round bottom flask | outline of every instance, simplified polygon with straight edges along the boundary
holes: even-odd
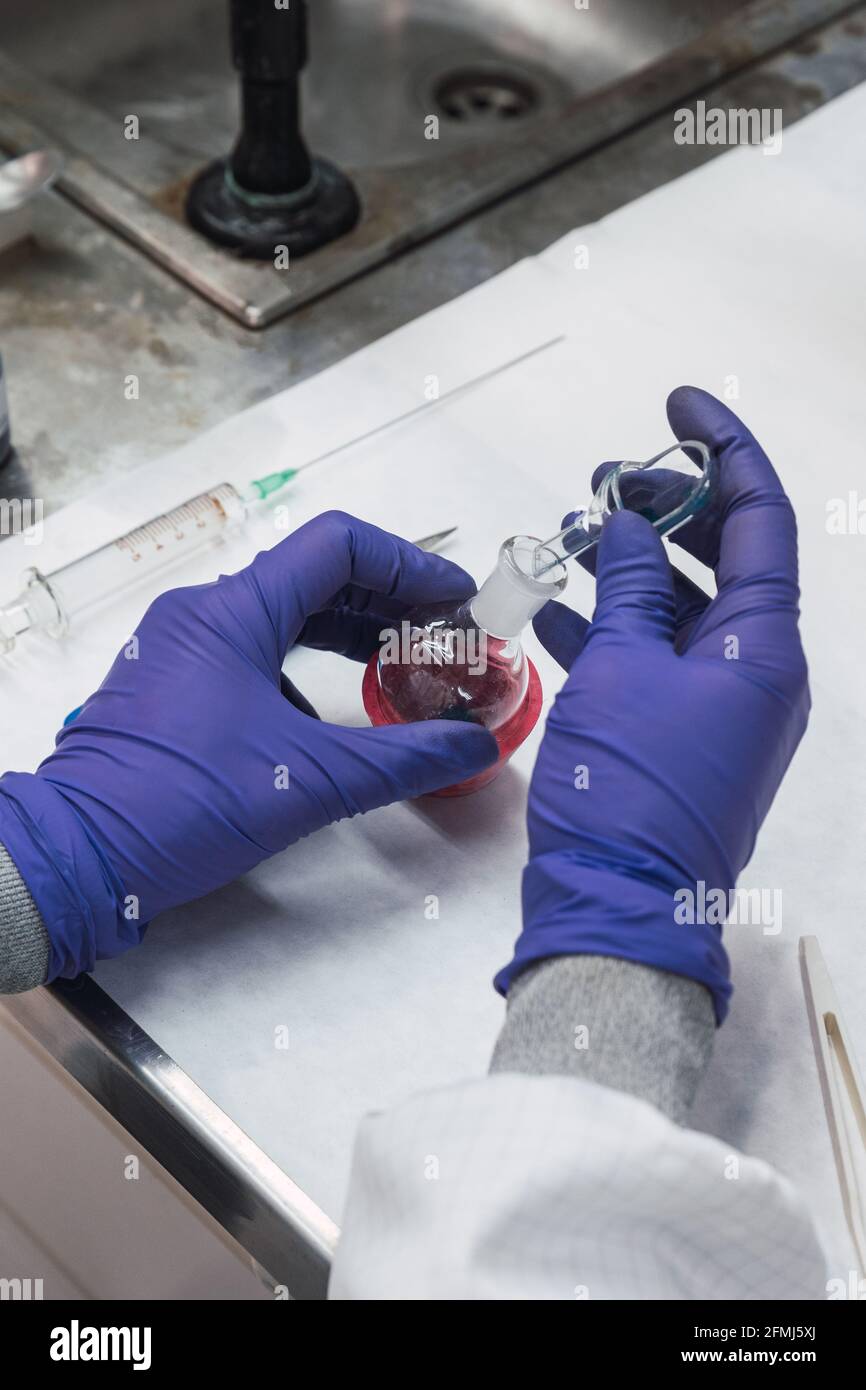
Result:
[[[501,546],[497,566],[476,595],[460,603],[422,606],[409,613],[399,625],[382,633],[382,647],[371,658],[365,672],[362,693],[366,713],[374,725],[414,722],[427,719],[450,719],[481,724],[493,733],[500,751],[497,762],[472,778],[432,794],[438,796],[464,795],[490,783],[535,726],[541,710],[542,688],[536,669],[523,650],[519,634],[537,611],[565,588],[567,577],[564,566],[551,554],[552,565],[540,579],[531,572],[538,564],[538,539],[514,536]]]

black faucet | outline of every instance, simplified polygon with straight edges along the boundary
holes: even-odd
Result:
[[[210,239],[248,257],[276,261],[282,247],[291,255],[302,256],[353,229],[360,214],[360,204],[352,182],[333,163],[310,155],[301,132],[299,78],[307,59],[307,14],[304,0],[230,0],[232,56],[241,81],[242,128],[231,154],[210,164],[197,175],[188,192],[186,211],[192,225]]]

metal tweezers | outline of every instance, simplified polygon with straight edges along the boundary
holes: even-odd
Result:
[[[866,1107],[863,1084],[855,1054],[817,938],[811,935],[799,938],[799,954],[803,983],[828,1125],[831,1137],[845,1216],[860,1267],[860,1277],[866,1270],[866,1200],[864,1196],[864,1170],[866,1166]]]

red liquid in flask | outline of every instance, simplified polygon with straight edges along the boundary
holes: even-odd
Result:
[[[537,670],[525,656],[517,636],[502,639],[478,627],[468,603],[458,609],[438,607],[411,615],[401,626],[400,641],[372,657],[366,669],[362,692],[366,712],[374,725],[402,723],[435,718],[477,723],[491,730],[499,746],[499,758],[491,767],[460,783],[431,794],[438,796],[464,795],[489,784],[536,724],[543,699]]]

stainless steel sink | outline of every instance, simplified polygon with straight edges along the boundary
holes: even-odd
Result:
[[[309,145],[347,169],[360,191],[365,213],[355,231],[283,271],[239,260],[207,243],[185,223],[182,208],[187,186],[203,163],[228,151],[238,127],[236,82],[229,61],[226,10],[222,0],[69,0],[61,7],[56,0],[0,0],[0,145],[13,152],[50,140],[68,153],[63,191],[250,327],[258,327],[473,210],[685,98],[850,6],[842,0],[593,0],[583,10],[572,0],[310,0],[310,63],[304,78],[305,130]],[[138,116],[140,139],[124,139],[124,117]]]

